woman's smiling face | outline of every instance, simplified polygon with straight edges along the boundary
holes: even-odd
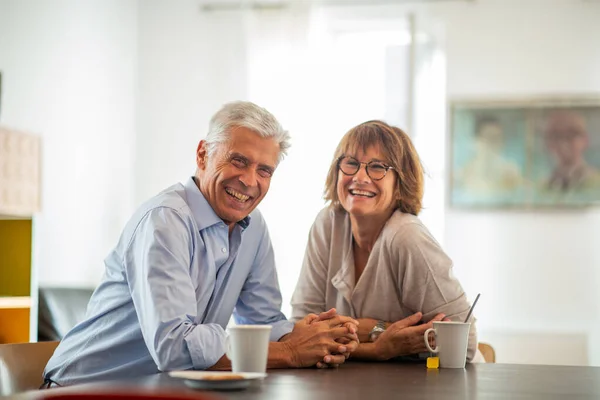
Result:
[[[358,148],[355,152],[344,154],[352,157],[360,163],[360,169],[353,175],[347,175],[338,168],[337,193],[341,206],[350,214],[357,217],[371,216],[373,217],[387,215],[391,214],[396,207],[397,203],[395,197],[396,174],[392,170],[388,170],[381,180],[373,180],[366,171],[366,164],[373,162],[385,166],[390,166],[389,162],[378,146],[370,146],[364,151]],[[370,175],[374,175],[372,171]]]

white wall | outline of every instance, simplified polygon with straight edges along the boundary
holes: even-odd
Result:
[[[595,290],[600,282],[597,270],[600,266],[600,209],[557,211],[489,211],[473,212],[446,209],[445,237],[446,249],[455,262],[457,272],[469,294],[483,293],[477,312],[483,339],[489,338],[497,349],[499,362],[523,362],[537,359],[540,363],[600,364],[600,350],[591,345],[588,352],[581,350],[582,342],[599,338],[592,332],[600,319],[599,300]],[[600,88],[600,3],[566,0],[546,0],[514,1],[482,0],[475,3],[440,7],[437,14],[445,20],[448,75],[448,94],[449,98],[476,97],[492,98],[496,96],[515,98],[548,94],[599,94]],[[536,342],[535,337],[542,337],[536,349],[526,347]]]
[[[134,129],[137,17],[136,2],[132,0],[56,1],[0,0],[0,69],[3,73],[2,124],[35,133],[42,137],[42,212],[35,220],[35,251],[40,283],[47,285],[95,285],[103,272],[102,261],[116,241],[121,229],[132,210],[133,180],[132,169]]]
[[[237,11],[202,14],[198,0],[167,1],[148,0],[139,2],[139,39],[137,133],[135,175],[135,202],[140,203],[164,188],[193,175],[195,171],[195,152],[197,144],[206,134],[210,117],[225,102],[246,98],[247,85],[243,18]]]

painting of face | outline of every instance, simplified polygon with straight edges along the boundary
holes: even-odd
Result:
[[[352,217],[379,217],[391,215],[397,204],[395,196],[396,175],[392,169],[388,170],[383,178],[376,180],[371,178],[377,174],[372,172],[377,168],[386,167],[390,165],[386,158],[377,146],[370,146],[366,151],[358,150],[353,154],[344,154],[355,159],[350,161],[350,166],[360,163],[358,171],[352,175],[345,174],[343,170],[338,168],[337,194],[341,205]],[[366,166],[370,162],[371,176],[367,173]]]
[[[196,175],[199,188],[217,215],[227,224],[231,226],[249,215],[263,199],[269,189],[272,175],[277,165],[280,150],[279,145],[273,138],[263,138],[253,131],[243,127],[236,127],[230,133],[228,141],[218,145],[214,152],[209,155],[205,141],[200,142],[197,152],[197,161],[198,171]]]
[[[565,112],[565,111],[552,113],[547,119],[547,125],[545,134],[547,147],[549,151],[554,157],[558,165],[570,166],[581,163],[588,146],[588,137],[585,122],[580,114]]]

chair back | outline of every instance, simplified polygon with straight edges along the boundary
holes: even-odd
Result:
[[[39,287],[38,330],[38,341],[59,341],[78,323],[84,320],[87,307],[93,292],[95,288],[45,287]]]
[[[8,396],[20,392],[39,388],[43,382],[42,374],[47,363],[54,352],[59,342],[39,342],[35,343],[4,344],[0,345],[0,396]]]
[[[489,344],[481,342],[478,343],[478,348],[479,350],[482,354],[487,364],[488,363],[495,363],[496,359],[495,355],[495,351],[493,347]]]

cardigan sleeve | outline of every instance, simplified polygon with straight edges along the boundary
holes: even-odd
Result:
[[[319,313],[325,311],[326,301],[327,273],[331,241],[331,209],[325,208],[317,216],[311,228],[300,274],[296,287],[291,300],[292,310],[292,321],[297,321],[303,318],[310,313]]]
[[[396,254],[399,268],[398,281],[403,307],[414,312],[423,312],[423,321],[428,321],[439,313],[443,313],[448,318],[454,321],[464,321],[468,313],[470,306],[465,293],[460,283],[453,273],[453,263],[423,224],[419,222],[412,222],[403,225],[396,233],[392,240],[392,252]],[[467,355],[467,360],[471,361],[475,355],[477,348],[477,333],[475,323],[475,318],[471,315],[470,320],[471,324]]]

